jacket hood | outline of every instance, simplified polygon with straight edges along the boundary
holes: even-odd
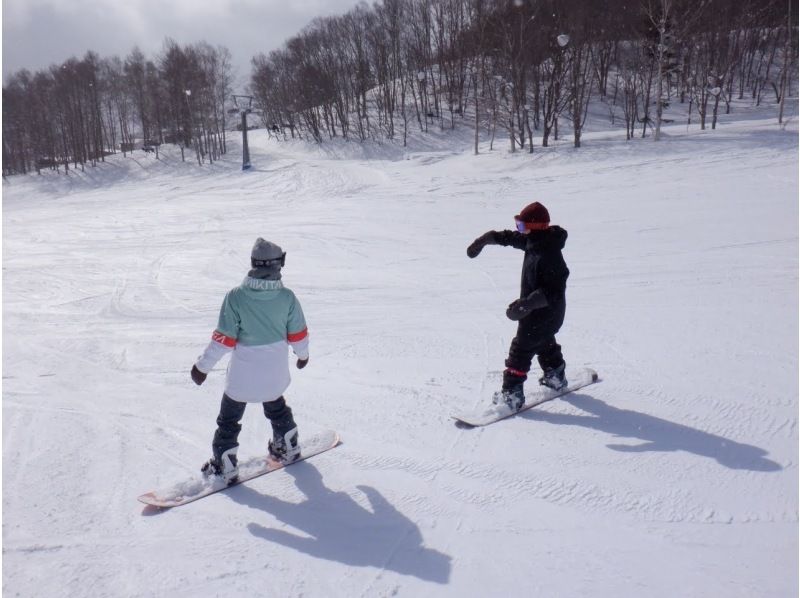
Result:
[[[256,299],[274,299],[284,287],[281,280],[271,280],[247,276],[242,283],[240,287],[244,293]]]
[[[530,243],[542,248],[555,248],[560,250],[564,248],[568,237],[568,232],[557,224],[541,231],[531,231],[528,236],[529,242]]]

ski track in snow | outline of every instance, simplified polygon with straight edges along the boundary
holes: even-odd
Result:
[[[225,160],[200,168],[167,149],[155,157],[112,157],[98,168],[58,175],[11,177],[4,182],[3,521],[3,593],[12,596],[625,596],[784,596],[797,594],[797,504],[798,156],[796,119],[787,132],[749,112],[746,120],[727,116],[714,133],[665,126],[665,141],[619,141],[619,133],[590,132],[577,152],[565,142],[527,153],[452,151],[459,137],[419,140],[416,149],[386,145],[277,143],[252,132],[253,171],[241,173],[236,141]],[[136,495],[195,474],[208,455],[225,372],[222,363],[198,389],[187,373],[210,336],[223,294],[245,277],[250,247],[258,235],[279,243],[288,253],[284,279],[302,301],[311,332],[311,360],[285,393],[303,433],[336,428],[344,443],[331,452],[176,510],[141,510]],[[565,255],[571,271],[566,324],[558,337],[570,365],[595,367],[602,382],[484,429],[458,430],[449,414],[486,403],[501,383],[503,361],[515,329],[503,312],[518,291],[521,252],[488,246],[476,260],[465,258],[466,245],[488,229],[510,228],[515,212],[537,198],[570,233]],[[244,416],[240,454],[245,457],[265,448],[268,425],[253,405]]]

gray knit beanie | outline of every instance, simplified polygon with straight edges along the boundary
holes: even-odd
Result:
[[[251,269],[249,273],[251,277],[269,280],[280,280],[281,276],[281,269],[285,262],[285,254],[279,246],[263,239],[259,237],[256,241],[251,252]]]

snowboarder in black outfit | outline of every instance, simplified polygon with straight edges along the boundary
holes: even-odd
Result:
[[[551,226],[549,213],[541,203],[535,202],[525,207],[515,218],[517,231],[489,231],[478,238],[467,248],[467,255],[474,259],[486,245],[510,246],[525,252],[522,268],[520,297],[509,305],[505,315],[518,323],[517,333],[511,344],[503,377],[502,389],[492,397],[495,404],[505,403],[517,411],[525,402],[523,388],[535,354],[543,371],[539,384],[558,390],[566,386],[565,365],[560,346],[555,337],[563,322],[566,308],[565,291],[569,272],[562,254],[568,232],[559,226]]]

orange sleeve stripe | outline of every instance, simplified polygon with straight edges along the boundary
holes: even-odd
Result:
[[[304,330],[294,333],[288,333],[287,338],[288,342],[292,343],[301,341],[308,336],[308,332],[307,328],[302,329]]]
[[[229,337],[220,332],[215,330],[211,339],[227,347],[235,347],[237,343],[236,339]]]

